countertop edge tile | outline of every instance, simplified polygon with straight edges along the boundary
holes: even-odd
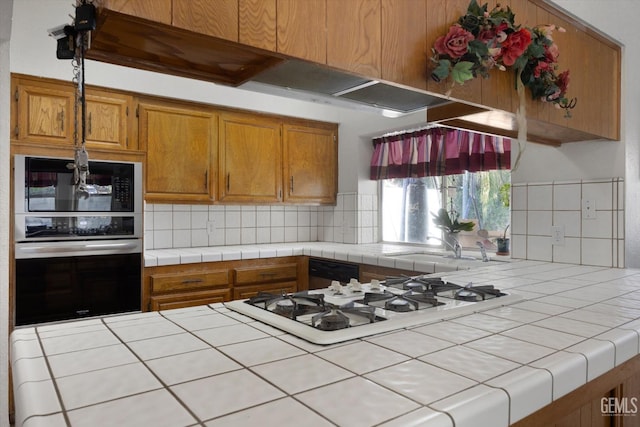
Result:
[[[614,368],[615,364],[615,345],[610,341],[591,339],[586,340],[564,349],[569,352],[579,353],[585,356],[587,360],[587,382],[592,380]]]
[[[553,388],[553,381],[551,373],[544,369],[534,368],[527,366],[523,366],[512,371],[490,380],[484,383],[490,386],[500,388],[506,391],[510,398],[510,417],[509,422],[514,423],[542,408],[552,402]]]
[[[504,390],[487,386],[483,384],[479,384],[463,391],[429,405],[433,409],[447,413],[453,418],[455,427],[478,427],[478,420],[482,420],[484,425],[495,427],[507,427],[509,424],[509,396]]]

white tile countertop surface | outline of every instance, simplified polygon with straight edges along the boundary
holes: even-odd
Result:
[[[470,270],[441,273],[443,277],[487,282],[525,297],[519,303],[329,346],[316,346],[224,308],[222,304],[158,312],[140,313],[16,329],[11,336],[11,358],[16,406],[16,426],[43,426],[294,426],[304,419],[304,426],[371,426],[500,427],[513,423],[639,354],[640,323],[640,270],[616,269],[527,261],[495,263]]]
[[[290,243],[184,248],[146,250],[144,254],[144,267],[196,263],[303,255],[338,260],[429,273],[445,272],[482,266],[480,253],[476,251],[464,251],[465,259],[452,259],[449,252],[436,249],[426,250],[422,247],[393,244],[366,244],[360,245],[318,242]],[[491,262],[510,262],[509,257],[489,255]]]

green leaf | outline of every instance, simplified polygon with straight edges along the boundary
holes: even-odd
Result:
[[[518,57],[513,66],[516,70],[524,68],[528,61],[528,58],[526,54],[525,54]]]
[[[471,1],[467,9],[467,14],[472,14],[478,16],[483,16],[484,14],[487,10],[488,5],[486,4],[482,7],[478,4],[476,0],[471,0]]]
[[[468,52],[473,54],[479,57],[483,57],[488,56],[489,52],[487,44],[481,41],[477,40],[473,40],[468,43]]]
[[[472,72],[472,68],[474,65],[474,63],[466,61],[461,61],[454,65],[451,71],[451,75],[453,79],[456,83],[462,84],[466,81],[475,78]]]
[[[438,81],[444,80],[448,77],[450,73],[451,63],[449,60],[444,59],[439,61],[438,60],[438,64],[432,72],[433,76],[437,77]]]
[[[529,46],[526,52],[526,56],[531,57],[539,58],[544,57],[544,46],[532,42]]]

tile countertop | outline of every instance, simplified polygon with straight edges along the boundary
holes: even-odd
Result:
[[[250,426],[296,426],[301,419],[309,426],[386,426],[507,426],[639,354],[640,313],[640,270],[616,269],[527,261],[508,263],[495,263],[477,269],[440,274],[447,277],[489,282],[524,296],[524,300],[511,305],[329,346],[316,346],[229,310],[220,304],[159,312],[140,313],[16,329],[10,337],[17,426]]]
[[[477,261],[461,260],[456,260],[443,256],[451,253],[437,249],[427,250],[421,247],[395,244],[365,244],[361,245],[318,242],[302,242],[300,243],[290,243],[205,247],[146,250],[144,254],[144,263],[145,267],[193,263],[223,261],[303,255],[318,257],[350,262],[381,266],[428,273],[446,272],[473,268],[481,264],[479,251],[464,251],[463,255],[472,255]],[[401,257],[405,254],[433,254],[417,260]],[[510,261],[510,258],[488,253],[491,260]]]

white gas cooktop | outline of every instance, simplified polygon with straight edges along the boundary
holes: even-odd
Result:
[[[372,323],[356,316],[352,326],[335,330],[324,330],[317,327],[317,319],[312,319],[316,313],[304,314],[296,317],[296,320],[273,312],[259,306],[250,304],[248,300],[238,300],[225,303],[226,308],[250,317],[315,344],[326,345],[409,327],[435,322],[514,303],[523,297],[516,294],[501,292],[501,296],[479,301],[463,301],[441,296],[436,297],[440,305],[407,312],[397,312],[376,306],[374,310],[376,320]],[[365,284],[341,286],[338,291],[335,286],[323,289],[308,291],[308,296],[313,297],[322,294],[325,303],[338,308],[347,305],[363,306],[360,302],[366,293],[391,293],[395,295],[404,295],[408,290],[401,290],[390,286]]]

